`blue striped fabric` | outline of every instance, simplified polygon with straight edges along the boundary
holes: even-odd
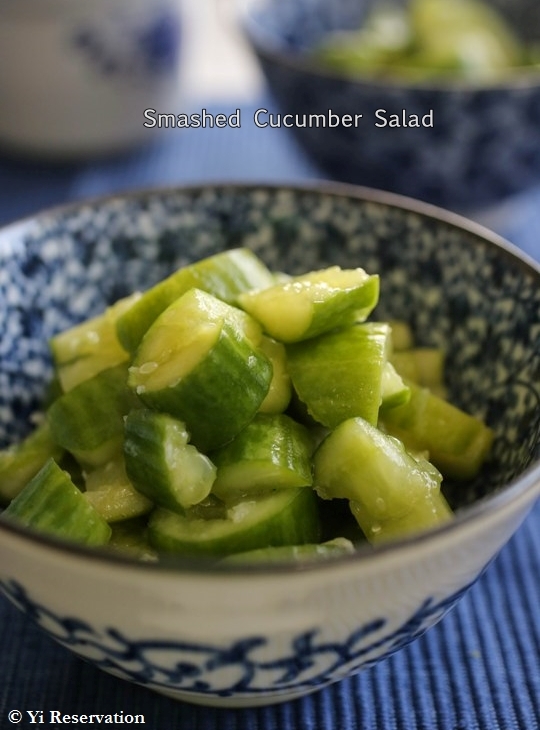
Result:
[[[158,730],[380,730],[537,730],[540,726],[540,503],[512,540],[462,601],[440,624],[410,646],[375,668],[302,700],[273,707],[241,711],[207,709],[174,702],[101,673],[58,647],[0,597],[0,730],[14,726],[8,720],[9,710],[57,710],[70,714],[122,712],[145,715],[146,727]],[[57,166],[0,159],[0,223],[5,223],[50,205],[133,188],[215,180],[300,181],[318,177],[318,172],[284,130],[259,130],[247,121],[240,129],[162,130],[151,145],[133,154],[105,162]],[[514,201],[477,216],[540,261],[540,191],[532,191]],[[242,109],[243,118],[250,120],[253,109]],[[229,114],[235,106],[218,109]],[[30,726],[27,716],[21,727]]]

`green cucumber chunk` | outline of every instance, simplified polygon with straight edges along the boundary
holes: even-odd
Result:
[[[348,31],[337,31],[329,34],[315,50],[314,61],[343,74],[352,75],[380,73],[387,67],[391,69],[407,52],[411,41],[411,29],[405,9],[394,3],[377,3],[372,11],[368,13],[360,29]]]
[[[127,384],[127,366],[122,364],[102,371],[89,380],[84,381],[57,399],[49,408],[47,416],[53,438],[58,444],[73,454],[80,463],[87,467],[95,467],[102,466],[121,452],[124,434],[124,416],[140,403]]]
[[[382,398],[383,374],[386,363],[390,329],[386,323],[363,323],[302,342],[287,346],[289,369],[293,386],[300,400],[306,404],[308,412],[315,420],[329,428],[333,428],[348,418],[359,416],[376,425]]]
[[[9,447],[4,450],[0,451],[0,504],[6,505],[19,494],[29,481],[44,465],[51,458],[59,461],[62,457],[64,451],[53,438],[47,421],[43,421],[22,441]]]
[[[240,248],[220,253],[180,269],[142,294],[136,304],[117,321],[117,328],[119,340],[128,351],[133,352],[137,349],[145,333],[161,313],[176,300],[192,288],[197,288],[205,291],[230,304],[236,304],[238,295],[245,291],[271,286],[274,282],[273,275],[256,255],[248,249]]]
[[[416,81],[439,77],[459,78],[489,81],[498,79],[505,70],[528,62],[526,51],[506,21],[489,2],[481,0],[412,0],[403,7],[396,3],[376,3],[359,30],[334,32],[315,51],[313,59],[336,71],[353,76],[371,76]]]
[[[213,462],[217,465],[217,477],[211,491],[221,499],[226,501],[274,489],[308,486],[312,485],[311,462],[313,442],[309,431],[285,414],[272,415],[258,414],[230,443],[211,454]]]
[[[402,440],[410,450],[428,451],[430,460],[447,478],[460,481],[474,478],[479,472],[490,452],[494,436],[493,431],[481,421],[439,397],[426,388],[410,383],[411,395],[410,400],[406,404],[384,412],[381,416],[382,422],[387,432]]]
[[[123,457],[119,456],[113,460],[85,475],[85,489],[84,496],[107,522],[111,523],[128,520],[149,513],[154,506],[153,502],[137,490],[127,476]]]
[[[436,526],[452,519],[452,511],[441,491],[432,493],[430,497],[414,505],[413,509],[406,515],[381,521],[374,520],[372,515],[368,513],[362,503],[353,501],[349,503],[352,514],[369,542],[374,545],[382,542],[405,537]]]
[[[210,459],[188,443],[189,439],[184,423],[167,414],[160,413],[145,409],[131,411],[125,421],[125,430],[124,453],[127,474],[137,489],[157,504],[172,510],[181,512],[205,499],[209,495],[216,476],[216,468]]]
[[[449,518],[450,514],[438,507],[442,476],[433,465],[421,457],[415,457],[408,453],[400,441],[383,433],[361,418],[354,418],[343,422],[320,445],[314,456],[314,483],[317,493],[324,499],[342,498],[355,504],[354,517],[361,515],[360,527],[369,541],[385,540],[386,525],[391,525],[392,536],[405,535],[412,531],[419,531],[436,525]]]
[[[259,348],[267,357],[271,363],[273,372],[269,390],[259,409],[260,413],[275,414],[285,412],[290,402],[292,393],[292,388],[290,376],[288,370],[287,356],[285,346],[281,343],[266,336],[262,336]]]
[[[40,531],[88,545],[96,546],[108,544],[111,533],[111,529],[107,523],[86,499],[83,494],[73,483],[68,474],[59,467],[54,460],[50,459],[5,510],[3,516]]]
[[[299,488],[279,490],[268,495],[241,501],[225,507],[222,516],[211,516],[205,519],[205,510],[198,506],[184,515],[161,509],[155,510],[150,517],[148,531],[150,544],[159,552],[190,556],[209,556],[220,557],[239,552],[272,546],[293,545],[318,542],[320,538],[320,527],[316,496],[313,490]],[[213,514],[213,506],[208,509]]]
[[[409,350],[391,353],[390,359],[397,372],[405,378],[425,387],[444,386],[445,354],[441,348],[425,347],[416,347]]]
[[[129,386],[149,408],[164,412],[184,422],[194,445],[203,452],[218,448],[234,438],[250,421],[259,409],[269,390],[272,377],[272,364],[258,348],[261,334],[259,325],[245,313],[198,289],[191,289],[166,309],[157,319],[145,335],[137,351],[129,372]]]
[[[392,363],[387,361],[384,366],[382,377],[381,392],[381,410],[390,409],[408,402],[410,395],[410,389],[401,376],[396,370]]]
[[[322,543],[261,548],[231,555],[223,559],[219,564],[224,565],[239,565],[270,563],[301,563],[313,560],[327,559],[346,554],[353,554],[355,550],[353,543],[345,538],[339,537]]]
[[[486,78],[497,77],[503,70],[523,63],[523,53],[520,42],[504,19],[489,3],[482,0],[412,0],[410,7],[411,24],[417,45],[421,52],[420,57],[428,68],[452,71],[467,76]]]
[[[104,370],[128,361],[129,355],[119,342],[116,331],[116,322],[121,315],[132,307],[138,298],[137,294],[119,300],[100,315],[62,332],[53,337],[49,342],[58,378],[63,392],[67,392],[80,383],[91,378]]]
[[[363,269],[343,270],[335,266],[328,269],[294,277],[287,281],[259,291],[247,292],[239,296],[239,305],[261,323],[266,333],[277,340],[286,343],[292,343],[311,338],[338,327],[344,327],[366,319],[377,303],[379,292],[379,280],[376,275],[370,276]]]
[[[411,328],[409,324],[402,320],[389,320],[389,324],[391,328],[391,352],[397,352],[410,349],[415,346],[414,336]]]

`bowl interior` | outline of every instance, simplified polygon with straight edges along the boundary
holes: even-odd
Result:
[[[289,54],[302,54],[318,44],[325,35],[333,31],[352,30],[359,27],[376,0],[296,0],[284,3],[280,0],[254,0],[248,4],[247,18],[250,34],[259,42],[275,51]],[[540,37],[540,5],[534,0],[482,0],[502,14],[520,38],[526,41],[537,41]],[[407,0],[391,0],[398,5],[406,5]]]
[[[332,265],[362,268],[381,275],[381,300],[375,316],[409,321],[420,344],[442,346],[447,354],[447,383],[452,401],[486,420],[496,430],[496,443],[490,463],[474,484],[448,492],[455,507],[500,489],[539,458],[540,449],[540,272],[514,253],[487,240],[490,235],[475,227],[461,227],[460,219],[380,193],[330,187],[325,190],[270,187],[218,186],[145,193],[63,208],[0,231],[0,447],[14,441],[29,430],[31,414],[40,407],[52,371],[47,339],[57,332],[101,311],[105,306],[135,290],[147,288],[179,266],[230,247],[249,246],[273,269],[296,273]]]

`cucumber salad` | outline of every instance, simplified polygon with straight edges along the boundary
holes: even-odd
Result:
[[[485,83],[501,81],[518,68],[536,70],[540,60],[538,44],[522,41],[504,15],[491,3],[484,0],[410,0],[406,3],[389,0],[379,0],[369,12],[362,27],[356,30],[331,32],[313,51],[313,60],[327,68],[354,78],[396,79],[411,82],[429,80],[453,79]]]
[[[428,529],[452,519],[452,512],[440,488],[443,478],[454,481],[474,479],[489,453],[494,433],[480,420],[449,404],[444,388],[444,355],[439,349],[414,346],[411,329],[402,321],[383,322],[370,318],[379,298],[379,277],[360,268],[344,270],[336,266],[298,276],[272,272],[250,249],[231,249],[179,269],[154,287],[121,300],[99,315],[51,338],[50,347],[55,369],[55,387],[35,430],[22,442],[0,452],[0,503],[5,507],[1,518],[71,541],[123,551],[144,560],[159,560],[161,555],[202,556],[220,562],[305,560],[354,551],[358,542],[377,544]]]

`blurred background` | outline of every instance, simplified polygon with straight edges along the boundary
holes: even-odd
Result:
[[[538,259],[540,180],[540,74],[511,84],[511,93],[477,97],[471,91],[447,93],[429,84],[413,97],[407,84],[368,83],[305,67],[302,47],[323,31],[355,22],[370,8],[357,1],[280,0],[268,3],[269,12],[250,11],[247,23],[245,6],[262,4],[235,0],[99,0],[83,5],[64,0],[45,0],[36,12],[29,0],[0,0],[0,223],[4,224],[49,206],[135,188],[216,180],[284,182],[331,178],[395,190],[460,211],[495,230]],[[261,107],[273,112],[323,111],[330,108],[346,112],[369,111],[373,106],[423,111],[435,106],[435,136],[421,136],[426,130],[391,130],[342,130],[339,137],[331,129],[256,128],[252,113]],[[143,110],[150,108],[163,113],[231,113],[241,109],[241,127],[172,129],[144,128]],[[471,158],[490,165],[497,158],[497,171],[468,170],[467,186],[460,180],[461,170]],[[453,170],[451,180],[422,180],[424,171],[439,175],[441,169]],[[465,142],[472,117],[482,124],[482,134]],[[502,128],[487,132],[488,120],[502,119]],[[525,13],[522,24],[530,28],[534,19]]]

